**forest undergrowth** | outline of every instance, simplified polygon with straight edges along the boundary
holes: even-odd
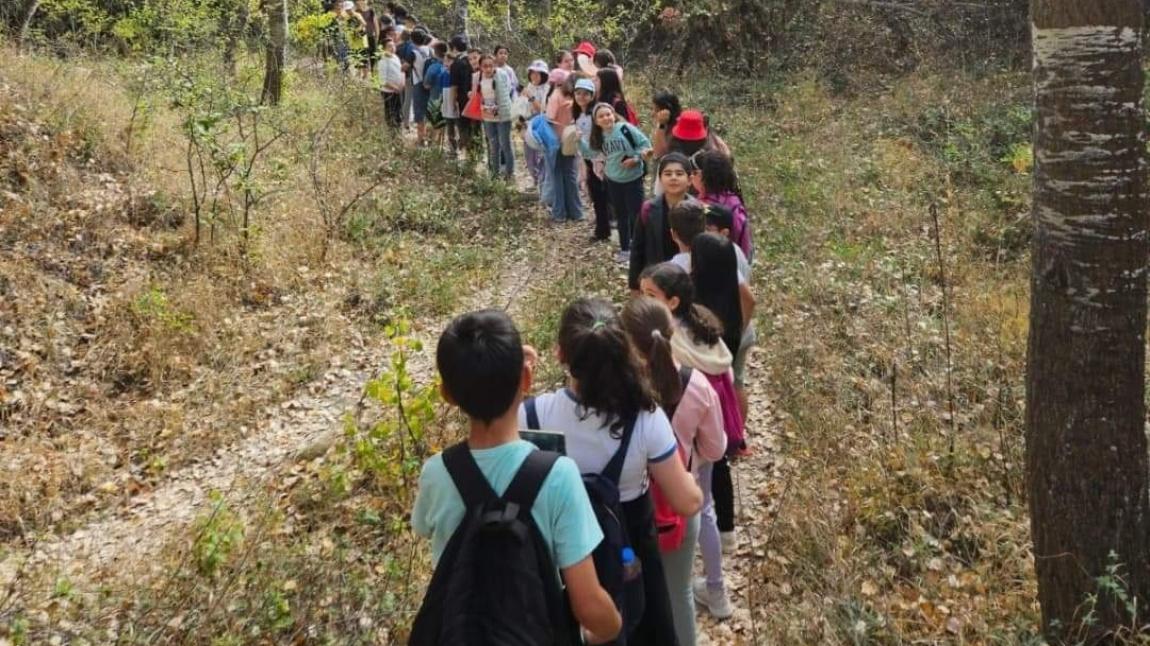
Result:
[[[542,229],[530,200],[440,158],[380,138],[378,98],[331,77],[292,73],[287,105],[274,112],[251,111],[194,75],[162,83],[142,68],[91,60],[62,62],[7,52],[0,87],[0,464],[23,477],[0,482],[0,562],[17,563],[35,544],[120,508],[176,471],[208,461],[300,392],[319,391],[356,357],[382,357],[361,406],[338,411],[337,439],[271,468],[274,475],[241,509],[222,491],[137,574],[80,582],[49,568],[23,573],[0,591],[0,640],[12,643],[399,643],[430,574],[426,547],[409,533],[407,517],[421,460],[458,437],[459,421],[439,402],[427,352],[440,324],[492,283],[545,359],[538,382],[550,386],[563,379],[550,351],[562,305],[579,294],[624,298],[622,276],[605,254],[582,246],[583,231]],[[685,104],[703,108],[732,147],[755,225],[759,344],[754,375],[780,424],[750,430],[753,445],[772,447],[775,473],[743,503],[767,506],[744,553],[754,628],[737,639],[767,644],[1040,643],[1022,473],[1022,370],[1026,340],[1030,121],[1028,79],[1018,72],[964,74],[923,69],[871,91],[846,95],[804,74],[758,83],[698,79],[679,86]],[[554,260],[542,277],[502,273],[505,258]],[[255,149],[253,130],[275,138],[243,175]],[[196,175],[223,190],[189,184],[189,149]],[[241,66],[238,88],[254,85]]]

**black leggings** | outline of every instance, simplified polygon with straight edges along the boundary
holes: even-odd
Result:
[[[636,499],[622,504],[623,512],[626,517],[629,537],[633,548],[641,563],[645,598],[645,610],[642,620],[632,633],[626,637],[627,646],[677,646],[678,642],[674,630],[673,615],[659,548],[654,519],[654,508],[649,491]]]
[[[594,238],[604,240],[610,238],[611,228],[611,210],[606,183],[593,172],[593,162],[585,160],[585,166],[588,190],[595,214],[595,223]]]
[[[731,471],[728,459],[725,457],[713,464],[712,493],[719,532],[733,532],[735,527],[734,510],[734,495]]]
[[[383,96],[385,120],[385,124],[393,128],[397,128],[401,126],[402,122],[402,94],[397,92],[383,92]]]
[[[641,177],[630,182],[622,183],[617,183],[610,180],[605,181],[612,210],[616,218],[621,250],[625,252],[630,250],[631,238],[632,231],[639,217],[644,198],[644,189],[643,178]]]

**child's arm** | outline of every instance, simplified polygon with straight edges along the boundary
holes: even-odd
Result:
[[[723,424],[721,403],[713,388],[708,384],[705,388],[699,389],[700,397],[705,408],[697,428],[695,439],[695,444],[699,457],[703,460],[710,462],[718,461],[725,455],[727,447],[727,439]]]
[[[592,557],[588,556],[574,565],[563,569],[562,574],[574,616],[588,634],[588,641],[593,644],[604,643],[615,638],[621,629],[622,621],[612,599],[600,584]]]
[[[644,158],[649,159],[653,156],[653,148],[650,138],[638,128],[631,126],[632,131],[636,134],[636,148],[638,149],[638,153]]]
[[[631,243],[628,279],[628,286],[633,293],[637,293],[639,286],[639,277],[646,265],[645,251],[645,243],[647,223],[646,216],[650,207],[645,203],[642,208],[633,229]]]
[[[661,125],[656,127],[652,137],[652,148],[654,157],[661,157],[668,152],[668,145],[666,132]]]
[[[677,451],[669,457],[658,462],[650,463],[648,468],[652,478],[659,486],[673,510],[678,514],[685,517],[693,516],[701,508],[703,501],[703,495],[696,481],[686,469]]]
[[[721,137],[716,134],[714,137],[714,141],[716,150],[726,157],[731,158],[731,151],[729,147],[726,143]]]
[[[750,289],[748,284],[744,282],[739,285],[739,296],[743,322],[743,329],[745,330],[752,320],[755,304],[755,299]]]

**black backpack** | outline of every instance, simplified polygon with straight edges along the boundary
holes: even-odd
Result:
[[[443,451],[443,461],[468,511],[449,541],[439,561],[413,625],[409,642],[410,646],[535,646],[540,645],[573,646],[582,643],[578,625],[574,620],[549,549],[532,516],[531,509],[541,487],[560,455],[556,453],[536,450],[529,454],[502,497],[497,496],[464,442]]]
[[[625,583],[622,561],[623,547],[632,547],[620,498],[618,485],[627,451],[633,435],[637,418],[631,418],[625,424],[619,447],[601,473],[583,473],[582,479],[593,510],[605,537],[592,553],[600,584],[612,598],[623,619],[623,625],[618,637],[612,644],[622,646],[626,644],[626,636],[632,632],[642,618],[645,610],[645,597],[642,576]],[[535,399],[531,398],[524,401],[527,425],[529,430],[541,430]]]
[[[629,123],[623,124],[622,135],[634,151],[639,152],[637,141],[631,129],[633,126]],[[640,156],[639,160],[645,176],[648,170],[648,164]]]

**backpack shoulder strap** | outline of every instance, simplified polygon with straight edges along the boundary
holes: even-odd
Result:
[[[465,440],[443,451],[442,455],[444,464],[467,508],[471,508],[498,498],[495,492],[475,461]]]
[[[619,484],[623,465],[634,431],[638,416],[637,414],[627,420],[625,424],[619,447],[603,470],[602,475],[612,481],[615,485]]]
[[[622,123],[622,135],[627,141],[631,148],[637,151],[638,147],[633,133],[631,131],[632,126],[628,123]]]
[[[526,419],[528,430],[540,430],[540,424],[536,404],[536,400],[533,396],[524,400]]]
[[[552,451],[533,450],[528,455],[509,485],[503,496],[504,500],[518,504],[523,512],[530,511],[543,484],[560,455]]]
[[[640,208],[639,219],[643,222],[644,226],[649,221],[651,212],[653,208],[652,200],[645,200]]]
[[[691,366],[684,365],[680,367],[679,372],[682,388],[685,391],[690,381],[692,375],[693,369]]]
[[[692,373],[692,368],[689,366],[681,366],[679,370],[679,375],[681,383],[681,388],[680,399],[673,404],[669,405],[663,407],[666,414],[669,420],[673,420],[677,408],[686,392]]]

